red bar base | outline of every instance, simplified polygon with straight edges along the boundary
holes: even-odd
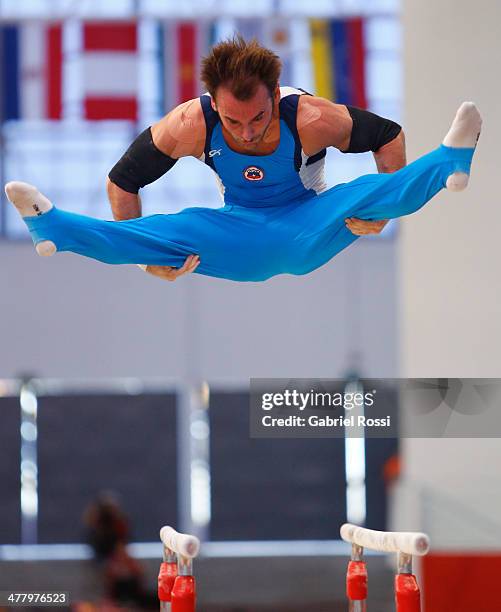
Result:
[[[414,575],[406,574],[397,574],[395,577],[395,599],[397,612],[421,612],[420,593],[418,584]]]
[[[195,612],[196,596],[195,580],[193,576],[178,576],[175,581],[171,594],[171,598],[172,612]]]
[[[365,562],[361,561],[349,561],[346,580],[346,590],[347,596],[350,601],[364,601],[367,599],[368,589],[368,580]]]
[[[161,602],[171,602],[171,594],[177,575],[177,562],[168,563],[170,562],[163,562],[160,567],[158,578],[158,597]]]

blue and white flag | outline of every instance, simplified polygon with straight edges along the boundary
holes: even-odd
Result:
[[[0,95],[0,115],[3,120],[28,119],[60,119],[62,99],[62,24],[25,21],[19,23],[0,25],[0,76],[1,80]]]

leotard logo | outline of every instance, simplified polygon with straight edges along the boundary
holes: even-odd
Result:
[[[247,180],[252,181],[259,181],[263,179],[264,177],[264,172],[263,170],[259,168],[254,166],[249,166],[251,167],[247,167],[244,171],[244,176]]]

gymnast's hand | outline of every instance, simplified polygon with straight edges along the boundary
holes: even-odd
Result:
[[[197,268],[200,263],[200,259],[198,255],[191,255],[187,257],[183,266],[178,268],[167,266],[148,265],[146,268],[146,272],[168,281],[173,281],[185,274],[193,272]]]
[[[388,220],[383,220],[373,221],[363,220],[355,218],[346,218],[345,221],[346,227],[354,234],[359,236],[373,234],[379,234],[384,228],[388,222]]]

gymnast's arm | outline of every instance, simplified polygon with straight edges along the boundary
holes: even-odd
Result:
[[[331,145],[346,153],[354,153],[372,151],[379,172],[393,172],[406,165],[405,146],[405,138],[401,127],[396,123],[369,112],[353,107],[337,104],[322,98],[310,96],[300,96],[298,112],[298,129],[304,152],[310,156]],[[380,233],[388,221],[368,221],[356,219],[347,219],[346,224],[349,230],[358,235]]]
[[[377,168],[379,173],[390,173],[395,172],[406,165],[405,136],[402,129],[395,138],[381,147],[376,151],[373,152]],[[356,235],[379,234],[387,224],[388,220],[369,221],[356,218],[350,218],[346,220],[346,225],[349,230]]]
[[[141,205],[138,193],[140,188],[155,181],[172,168],[179,158],[194,155],[198,157],[203,151],[205,136],[205,123],[199,99],[195,99],[184,103],[175,108],[158,122],[145,130],[137,137],[110,172],[107,181],[107,191],[114,218],[120,220],[141,217]]]
[[[195,99],[184,103],[177,107],[155,124],[140,134],[110,172],[107,182],[107,191],[114,218],[120,220],[136,218],[141,216],[141,204],[139,194],[139,189],[163,176],[181,157],[192,156],[199,157],[203,152],[205,140],[205,122],[199,99]],[[174,280],[180,275],[194,271],[199,262],[199,258],[193,255],[187,258],[185,263],[180,269],[166,266],[147,266],[146,271],[167,280]]]

